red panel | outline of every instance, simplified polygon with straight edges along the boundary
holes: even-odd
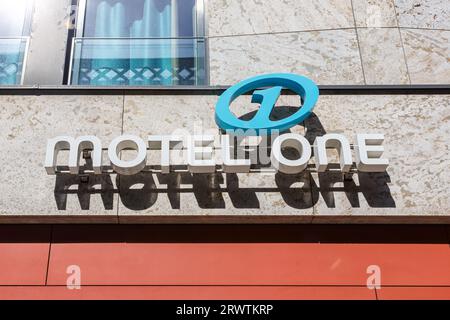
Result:
[[[48,283],[54,285],[65,285],[67,276],[66,271],[67,266],[75,264],[81,267],[83,285],[254,285],[365,285],[367,277],[366,270],[369,265],[377,265],[381,267],[381,275],[382,285],[422,285],[427,286],[450,285],[450,249],[448,244],[320,244],[302,243],[278,244],[218,243],[202,244],[118,243],[54,243],[52,249],[49,270]]]
[[[50,226],[8,226],[4,225],[0,227],[0,285],[45,285],[49,249],[50,235]]]
[[[377,290],[378,299],[389,300],[387,299],[396,300],[450,300],[450,287],[385,287]]]
[[[209,287],[194,286],[190,287],[165,287],[127,286],[113,287],[109,286],[103,287],[83,287],[79,290],[70,290],[65,287],[56,287],[48,286],[46,287],[0,287],[0,299],[112,299],[137,299],[174,300],[207,300],[211,299],[220,300],[273,300],[342,299],[363,299],[367,300],[376,298],[374,291],[361,287]]]

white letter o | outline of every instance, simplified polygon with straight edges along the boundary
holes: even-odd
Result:
[[[147,151],[145,142],[140,138],[136,136],[130,135],[123,135],[114,139],[109,146],[108,151],[108,155],[112,166],[115,172],[124,175],[131,175],[135,174],[139,172],[145,167],[147,158]],[[121,160],[118,155],[123,149],[133,149],[137,151],[137,156],[132,160]]]
[[[292,133],[289,133],[278,136],[273,143],[272,146],[271,158],[272,164],[277,170],[283,173],[290,174],[294,174],[299,173],[305,170],[311,157],[311,147],[308,141],[301,135]],[[288,147],[296,149],[301,155],[299,159],[293,160],[287,159],[282,153],[282,148],[285,148]]]

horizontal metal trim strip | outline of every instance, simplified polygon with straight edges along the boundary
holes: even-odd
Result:
[[[251,216],[247,215],[181,215],[177,214],[167,215],[129,215],[121,213],[117,216],[116,214],[94,215],[87,213],[82,213],[78,215],[65,215],[61,214],[49,215],[3,215],[0,221],[0,226],[5,225],[20,225],[45,224],[88,225],[92,224],[119,225],[193,225],[219,225],[223,224],[242,225],[265,225],[270,224],[287,225],[291,224],[302,225],[331,225],[335,224],[360,225],[450,225],[450,216],[438,215],[422,215],[418,216],[408,215],[401,215],[397,216],[391,215],[355,215],[351,216],[333,215],[322,215],[316,216],[312,214],[304,215],[255,215]]]
[[[106,86],[102,87],[88,86],[0,86],[0,95],[220,95],[230,86],[150,86],[142,87],[120,86]],[[450,84],[438,84],[436,85],[319,85],[320,95],[412,95],[423,94],[427,95],[444,94],[450,94]],[[288,90],[283,90],[283,94],[294,94]]]

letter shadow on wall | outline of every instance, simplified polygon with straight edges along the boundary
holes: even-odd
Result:
[[[202,209],[222,209],[226,208],[225,200],[222,193],[228,193],[230,199],[234,207],[239,208],[259,208],[259,202],[255,192],[256,191],[240,189],[237,174],[226,174],[226,184],[224,187],[224,175],[220,173],[208,174],[175,173],[165,174],[153,174],[149,172],[143,172],[132,176],[118,176],[117,181],[120,199],[126,208],[134,210],[144,210],[154,206],[160,193],[167,194],[171,209],[181,209],[182,194],[194,194],[196,201],[194,205]],[[165,186],[158,188],[156,184],[154,177],[156,177],[158,183]]]
[[[356,208],[360,207],[359,194],[361,193],[370,207],[381,208],[396,208],[395,201],[392,196],[388,183],[392,182],[388,172],[370,173],[359,172],[352,175],[345,175],[337,171],[328,171],[323,173],[317,173],[319,186],[311,176],[311,186],[313,198],[313,203],[317,203],[320,194],[328,208],[336,208],[335,198],[335,194],[344,193],[351,206]],[[316,114],[313,113],[304,123],[306,131],[305,137],[312,145],[316,137],[324,135],[327,133],[325,129]],[[339,164],[330,164],[331,168],[339,169]],[[359,185],[355,184],[354,175],[358,177]],[[336,184],[342,185],[342,187],[337,187]]]
[[[56,180],[54,194],[56,205],[58,210],[66,210],[67,204],[67,199],[68,195],[75,194],[77,195],[80,206],[82,210],[90,210],[91,196],[100,195],[105,210],[113,210],[115,189],[110,175],[106,174],[98,175],[89,175],[81,177],[79,176],[67,174],[60,174],[56,176]]]

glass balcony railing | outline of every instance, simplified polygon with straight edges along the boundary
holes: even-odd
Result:
[[[205,38],[199,38],[135,38],[131,39],[125,38],[75,38],[72,51],[71,78],[71,85],[114,86],[140,86],[163,85],[167,86],[178,85],[206,85],[205,60]]]
[[[29,37],[22,37],[20,38],[0,38],[0,85],[16,85],[21,84],[23,79],[26,56],[28,45]]]

